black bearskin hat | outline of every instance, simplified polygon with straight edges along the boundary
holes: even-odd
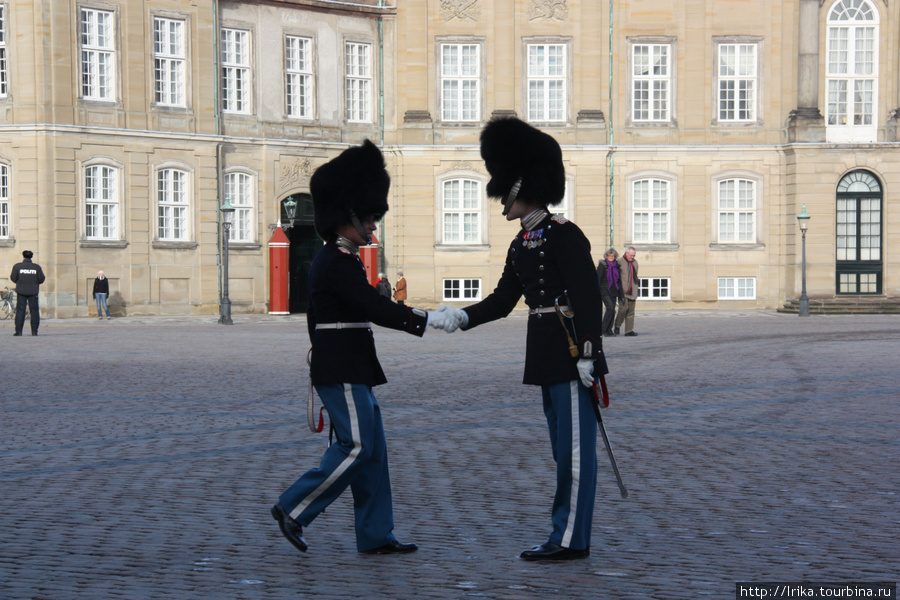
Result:
[[[481,155],[492,178],[487,185],[487,193],[489,197],[505,200],[516,181],[521,177],[522,183],[517,197],[536,205],[551,206],[561,202],[565,194],[565,173],[560,145],[553,137],[516,118],[505,118],[488,122],[481,134]]]
[[[388,210],[387,197],[390,185],[390,180],[381,151],[367,138],[362,145],[349,148],[335,158],[316,169],[310,180],[310,187],[314,208],[314,223],[317,234],[327,241],[334,233],[336,228],[351,221],[350,210],[361,220],[374,215],[378,221]]]

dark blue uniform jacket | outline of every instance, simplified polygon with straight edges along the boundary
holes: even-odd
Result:
[[[569,309],[575,313],[574,320],[566,319],[566,325],[578,348],[579,356],[574,359],[570,354],[567,336],[556,313],[529,315],[526,345],[526,359],[523,384],[550,385],[579,379],[576,364],[577,358],[592,358],[595,362],[594,375],[607,374],[608,370],[602,348],[601,326],[602,304],[595,266],[590,253],[590,243],[577,225],[561,217],[548,215],[532,232],[520,231],[510,246],[504,270],[496,289],[481,302],[464,309],[469,319],[466,329],[507,316],[523,295],[528,308],[552,307],[556,298],[567,292]],[[560,298],[560,305],[566,304],[565,299]]]
[[[425,312],[396,304],[378,293],[368,282],[364,266],[358,256],[339,248],[334,241],[330,241],[316,254],[309,275],[310,303],[307,316],[310,339],[312,344],[311,377],[313,384],[343,383],[355,383],[373,386],[386,383],[386,378],[377,357],[372,329],[316,329],[317,323],[355,323],[368,321],[385,327],[404,331],[419,336],[423,335],[428,320]]]

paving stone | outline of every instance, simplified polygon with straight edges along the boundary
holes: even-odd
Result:
[[[388,436],[397,537],[420,544],[420,552],[404,556],[365,556],[354,549],[351,496],[346,493],[304,532],[310,552],[299,554],[281,537],[267,510],[285,486],[320,460],[328,435],[308,432],[305,415],[307,334],[304,316],[234,315],[235,326],[221,326],[211,317],[42,320],[41,336],[13,338],[10,324],[0,370],[0,599],[20,600],[373,598],[733,598],[735,581],[830,582],[895,581],[900,567],[897,422],[900,415],[900,321],[892,315],[839,315],[804,318],[772,312],[638,312],[635,337],[605,338],[612,405],[603,415],[630,497],[622,499],[598,437],[600,465],[591,558],[557,565],[519,561],[518,552],[547,540],[554,474],[538,388],[521,386],[526,318],[523,312],[465,333],[427,332],[423,339],[375,327],[376,344],[390,383],[376,389]]]

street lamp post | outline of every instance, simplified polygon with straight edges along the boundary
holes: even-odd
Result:
[[[809,317],[809,300],[807,296],[806,283],[806,244],[805,240],[809,222],[810,216],[807,212],[804,203],[801,213],[797,216],[802,238],[801,286],[801,293],[799,301],[799,317]]]
[[[229,276],[228,271],[229,243],[230,232],[233,222],[235,209],[230,203],[226,195],[225,201],[220,207],[224,234],[223,239],[223,294],[221,299],[219,324],[229,325],[233,325],[231,314],[231,303],[229,298],[228,285]]]

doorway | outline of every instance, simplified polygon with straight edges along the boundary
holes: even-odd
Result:
[[[883,264],[882,249],[882,209],[883,193],[878,179],[868,171],[858,170],[847,174],[838,184],[836,196],[836,289],[837,295],[877,295],[882,293]]]
[[[314,213],[312,200],[309,194],[300,193],[288,196],[281,201],[281,223],[288,228],[285,231],[290,243],[289,252],[289,313],[307,313],[309,302],[308,276],[313,259],[323,245],[314,228]],[[296,203],[296,211],[293,221],[289,218],[286,206],[292,202]]]

